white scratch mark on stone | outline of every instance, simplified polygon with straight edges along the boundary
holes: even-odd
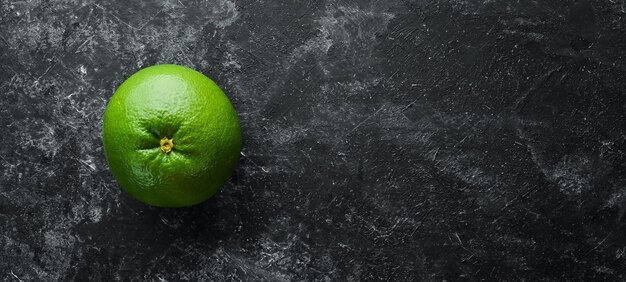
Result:
[[[84,65],[80,65],[78,68],[78,70],[77,70],[79,74],[81,74],[83,76],[87,74],[87,69]]]
[[[239,17],[239,13],[236,7],[235,2],[226,0],[210,0],[205,2],[207,8],[212,12],[207,14],[207,19],[214,23],[217,27],[222,28],[228,27],[234,23]]]
[[[23,280],[18,277],[18,276],[14,274],[13,270],[11,270],[10,273],[13,277],[17,279],[18,281],[23,282]]]
[[[369,116],[359,123],[351,130],[350,129],[350,133],[354,132],[354,131],[367,121],[378,114],[385,106],[386,105],[383,105],[375,112]]]
[[[243,152],[240,152],[241,155],[245,158],[249,160],[250,160],[251,163],[260,168],[263,172],[268,173],[269,171],[264,167],[259,165],[250,158],[246,156]]]
[[[114,14],[108,11],[107,9],[96,3],[94,3],[92,4],[99,8],[103,10],[103,11],[116,19],[121,23],[135,30],[139,30],[140,28],[135,27],[128,23],[124,21],[118,17]]]

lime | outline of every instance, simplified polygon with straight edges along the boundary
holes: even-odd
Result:
[[[121,84],[109,102],[104,116],[103,133],[104,151],[112,173],[123,189],[135,198],[150,205],[162,207],[183,207],[200,203],[210,198],[229,180],[238,160],[242,141],[241,132],[236,112],[227,97],[213,81],[197,71],[178,65],[165,64],[152,66],[138,71]]]

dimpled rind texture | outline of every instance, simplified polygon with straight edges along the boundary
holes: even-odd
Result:
[[[210,198],[227,182],[235,168],[240,152],[242,140],[240,128],[236,112],[227,97],[217,85],[207,77],[192,69],[176,65],[157,65],[140,70],[125,81],[117,90],[111,99],[105,112],[103,128],[103,140],[106,157],[113,175],[125,191],[137,199],[150,205],[162,207],[183,207],[198,204]],[[159,142],[164,137],[173,139],[174,149],[168,154],[161,152]]]

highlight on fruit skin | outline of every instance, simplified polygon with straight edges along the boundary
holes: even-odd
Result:
[[[166,64],[148,67],[138,71],[121,84],[111,98],[105,111],[102,131],[105,156],[113,176],[125,192],[142,202],[159,207],[185,207],[201,203],[215,195],[230,178],[239,159],[242,142],[241,131],[236,111],[225,94],[211,79],[193,69],[176,65]]]

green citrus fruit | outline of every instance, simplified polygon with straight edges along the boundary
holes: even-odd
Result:
[[[242,143],[241,132],[236,112],[226,96],[214,82],[202,74],[186,67],[174,65],[157,65],[140,70],[125,81],[117,90],[111,99],[105,112],[103,128],[103,139],[105,154],[113,175],[125,191],[142,202],[159,207],[182,207],[197,204],[206,200],[216,193],[229,179],[237,163]]]

